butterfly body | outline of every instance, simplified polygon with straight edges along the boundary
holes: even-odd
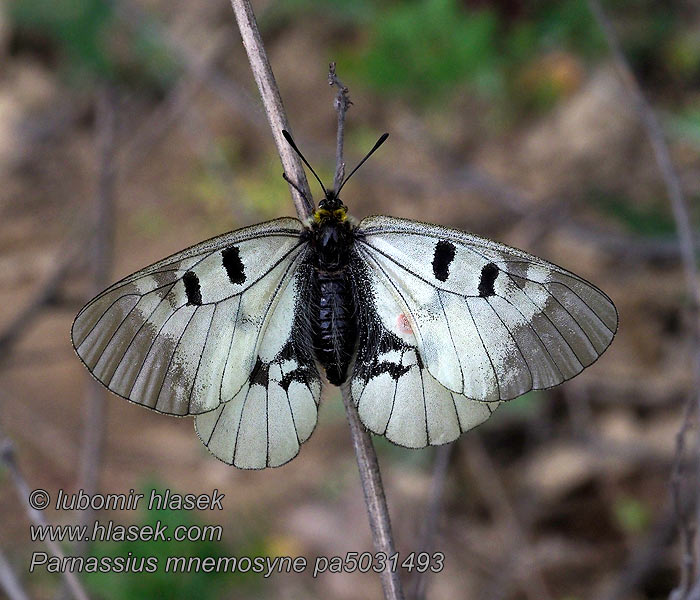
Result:
[[[315,358],[323,369],[330,384],[339,385],[346,380],[356,347],[358,333],[355,302],[356,296],[349,267],[354,246],[354,225],[347,215],[347,209],[330,190],[313,215],[307,230],[301,235],[308,240],[308,260],[311,281],[307,298],[302,298],[302,309],[310,313],[310,336]]]
[[[347,379],[348,370],[352,359],[357,341],[357,327],[355,305],[351,279],[346,271],[327,272],[323,271],[314,271],[314,284],[312,288],[314,292],[309,305],[314,314],[312,321],[312,337],[315,358],[324,369],[328,380],[331,384],[339,386]]]

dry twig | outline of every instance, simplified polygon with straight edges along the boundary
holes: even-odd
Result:
[[[111,273],[115,217],[114,212],[116,171],[115,166],[116,106],[115,92],[109,84],[104,84],[98,95],[96,115],[96,138],[99,160],[98,186],[96,198],[94,232],[92,250],[92,262],[94,274],[93,289],[94,294],[101,292],[109,283]],[[106,421],[106,400],[104,387],[90,376],[86,397],[86,411],[79,477],[79,487],[91,496],[97,492],[103,449]],[[87,525],[93,516],[92,510],[84,510],[81,515],[81,522]]]
[[[467,448],[465,455],[472,471],[480,484],[479,488],[489,506],[493,506],[507,530],[506,537],[511,549],[503,564],[498,570],[500,575],[494,578],[483,597],[492,600],[506,598],[514,579],[519,575],[517,566],[531,554],[531,537],[526,522],[521,517],[511,501],[495,466],[484,446],[479,432],[474,430],[465,441]],[[538,565],[533,563],[530,568],[522,590],[526,596],[532,600],[551,600],[555,597],[550,591]]]
[[[230,41],[230,36],[228,32],[222,32],[214,37],[189,66],[185,74],[177,83],[164,100],[153,110],[146,123],[142,125],[120,153],[119,173],[122,178],[134,167],[141,165],[153,146],[159,141],[163,139],[171,128],[180,122],[184,113],[189,109],[197,95],[212,75],[216,62],[229,45]]]
[[[250,2],[246,0],[231,0],[232,5],[241,35],[256,83],[260,92],[265,110],[285,173],[295,183],[289,187],[299,217],[303,221],[309,217],[313,209],[310,203],[311,195],[302,162],[281,134],[283,130],[291,131],[286,115],[278,87],[268,59]],[[298,192],[294,186],[300,189],[302,193]]]
[[[20,501],[24,507],[29,518],[36,526],[46,527],[48,524],[42,512],[35,509],[29,504],[30,489],[19,468],[11,441],[0,432],[0,460],[8,469]],[[88,595],[76,575],[71,570],[61,570],[62,576],[71,595],[77,600],[88,600]],[[47,537],[45,543],[50,553],[63,561],[64,553],[58,544]]]
[[[344,134],[346,113],[352,103],[349,98],[348,88],[341,82],[336,73],[336,63],[332,62],[329,66],[329,73],[328,77],[329,85],[337,87],[338,91],[334,103],[338,118],[337,131],[336,154],[336,167],[334,179],[333,189],[338,190],[342,183],[345,176],[344,145]]]
[[[700,332],[698,322],[698,310],[700,306],[700,291],[690,217],[680,181],[673,164],[663,131],[654,111],[646,99],[636,78],[622,50],[619,40],[613,27],[598,0],[588,0],[589,7],[604,34],[616,67],[644,127],[668,193],[679,238],[682,262],[689,296],[691,301],[690,322],[694,356],[693,361],[695,380],[695,395],[688,398],[689,408],[684,411],[684,421],[678,434],[676,455],[671,483],[672,494],[677,514],[683,554],[681,561],[681,582],[672,595],[676,599],[685,598],[700,569],[697,562],[700,554],[693,540],[694,532],[680,501],[682,479],[681,475],[685,451],[685,435],[690,426],[690,419],[693,411],[698,415],[700,402]]]
[[[300,218],[304,220],[310,215],[312,208],[309,201],[311,196],[302,164],[282,135],[282,129],[290,129],[281,99],[250,4],[247,0],[232,0],[232,5],[256,81],[258,85],[285,172],[301,190],[301,194],[290,184],[290,189]],[[361,423],[348,386],[341,388],[363,487],[375,548],[389,556],[395,553],[388,511],[375,451],[368,432]],[[392,600],[403,598],[398,574],[390,570],[387,562],[387,569],[380,574],[385,597]],[[338,111],[347,111],[347,106],[342,102],[337,104]],[[344,122],[344,115],[339,115],[339,128]],[[342,143],[342,132],[338,132],[338,138]],[[342,160],[342,146],[339,153]]]
[[[82,264],[81,257],[84,252],[84,244],[82,239],[80,243],[71,243],[69,248],[58,253],[61,257],[56,263],[53,269],[28,303],[10,322],[0,333],[0,356],[5,357],[9,355],[9,348],[20,336],[26,330],[30,324],[44,309],[48,305],[56,299],[68,273]]]
[[[0,585],[7,595],[9,600],[29,600],[29,597],[26,593],[15,575],[9,562],[2,551],[0,549]]]
[[[340,388],[350,429],[353,445],[357,460],[375,548],[376,552],[382,552],[389,558],[396,553],[386,499],[376,454],[369,432],[361,422],[351,393],[350,386],[346,383]],[[390,564],[387,560],[386,570],[380,573],[384,595],[387,600],[399,600],[404,598],[400,580],[397,572],[390,570]]]
[[[454,445],[454,443],[448,443],[438,447],[435,452],[430,494],[423,527],[418,545],[418,552],[432,553],[434,545],[434,540],[438,527],[443,504],[442,498],[444,491],[450,459]],[[413,588],[410,597],[414,600],[425,600],[428,577],[428,570],[421,572],[417,571],[413,583]]]
[[[361,422],[352,394],[350,385],[347,383],[341,387],[341,393],[350,429],[365,499],[371,531],[376,552],[382,552],[389,558],[396,553],[388,509],[377,458],[370,434]],[[338,190],[345,176],[344,149],[344,130],[347,111],[351,104],[347,87],[338,79],[335,69],[335,63],[330,63],[328,79],[330,84],[337,87],[338,91],[334,104],[338,116],[337,127],[336,167],[334,181],[334,189]],[[380,573],[385,598],[395,600],[403,598],[403,592],[398,572],[391,570],[387,561],[385,570]]]

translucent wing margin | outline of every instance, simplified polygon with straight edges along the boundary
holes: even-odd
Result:
[[[369,268],[381,274],[385,288],[393,296],[414,334],[419,357],[432,377],[451,391],[479,401],[492,402],[511,399],[532,389],[546,389],[569,379],[594,362],[610,344],[617,329],[617,312],[611,300],[599,289],[573,273],[519,250],[457,230],[401,219],[381,217],[368,217],[360,223],[357,253]]]
[[[297,219],[283,218],[225,234],[187,249],[133,274],[118,282],[89,302],[80,312],[73,323],[72,340],[77,353],[93,375],[111,391],[131,401],[163,413],[180,416],[204,413],[235,397],[248,379],[259,355],[269,361],[284,348],[289,338],[293,320],[293,307],[285,314],[276,308],[283,298],[289,306],[289,284],[307,246],[300,238],[303,227]]]
[[[490,417],[500,402],[479,402],[449,390],[434,378],[423,363],[416,338],[404,317],[404,309],[397,299],[391,283],[381,271],[359,264],[352,270],[357,278],[355,286],[362,298],[360,305],[360,344],[351,382],[352,395],[363,423],[371,431],[399,445],[412,448],[443,444],[454,440],[462,433],[478,425]]]

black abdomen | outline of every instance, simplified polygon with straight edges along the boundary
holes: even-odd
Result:
[[[339,385],[344,382],[355,350],[357,339],[357,328],[355,307],[351,284],[346,269],[333,272],[322,271],[313,269],[314,281],[312,287],[313,293],[312,304],[314,312],[312,323],[312,335],[315,357],[325,370],[329,382],[335,385]]]

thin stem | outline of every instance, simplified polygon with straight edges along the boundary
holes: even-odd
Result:
[[[8,469],[19,499],[31,521],[38,526],[47,527],[48,525],[43,513],[32,507],[29,502],[30,489],[20,470],[16,460],[14,448],[10,440],[0,432],[0,460]],[[88,596],[80,581],[74,573],[68,570],[61,570],[62,575],[69,591],[76,600],[89,600]],[[47,538],[45,544],[51,554],[63,560],[64,554],[59,545],[54,541]]]
[[[85,250],[85,239],[79,239],[77,243],[71,239],[57,254],[62,257],[57,260],[53,269],[28,303],[10,322],[0,333],[0,361],[10,355],[10,347],[27,329],[33,320],[49,305],[57,298],[69,272],[82,267]]]
[[[0,549],[0,586],[5,592],[9,600],[29,600],[29,597],[21,585],[4,553]]]
[[[375,551],[384,553],[388,558],[396,553],[387,504],[376,454],[370,435],[360,420],[352,395],[349,383],[345,382],[341,388],[341,393],[346,412],[361,479]],[[380,573],[384,595],[387,600],[400,600],[404,597],[398,572],[390,570],[390,561],[387,561],[385,570]]]
[[[183,117],[191,107],[193,102],[212,76],[216,62],[231,44],[230,32],[222,32],[213,37],[209,42],[189,64],[186,73],[152,112],[146,121],[124,145],[117,159],[120,179],[125,180],[133,168],[142,166],[155,144],[164,139],[174,126],[182,123]]]
[[[334,107],[337,113],[336,167],[334,179],[333,189],[337,192],[342,184],[345,177],[344,144],[344,137],[346,114],[352,102],[350,101],[348,88],[341,82],[336,73],[336,63],[332,61],[329,65],[329,70],[328,79],[329,85],[337,87],[338,91],[334,103]]]
[[[375,551],[384,553],[388,558],[396,553],[391,526],[390,518],[376,453],[369,433],[361,422],[352,395],[350,385],[346,382],[340,389],[350,429],[364,495]],[[335,63],[331,62],[329,66],[328,84],[338,86],[338,93],[334,102],[334,106],[338,115],[336,157],[336,167],[334,181],[334,188],[338,193],[342,186],[345,174],[345,164],[343,158],[344,131],[346,114],[350,104],[348,88],[338,79],[335,69]],[[398,600],[404,597],[398,572],[390,570],[388,561],[385,569],[380,574],[385,599]],[[369,155],[378,147],[378,143]]]
[[[690,328],[693,347],[693,363],[696,393],[689,395],[688,404],[677,439],[671,486],[682,541],[681,582],[673,594],[677,597],[685,597],[699,572],[700,549],[693,542],[694,531],[680,502],[681,473],[685,450],[685,436],[692,413],[700,414],[700,329],[698,322],[698,311],[700,307],[700,286],[694,250],[695,246],[689,213],[679,177],[673,164],[663,131],[654,111],[646,99],[636,78],[623,52],[615,30],[598,0],[588,0],[589,7],[605,37],[617,69],[647,134],[658,166],[667,189],[678,234],[682,261],[688,293],[691,301]],[[700,510],[700,503],[696,503],[696,510]],[[700,516],[696,515],[696,524]]]
[[[443,504],[443,496],[451,454],[455,443],[440,445],[435,452],[430,494],[423,528],[418,546],[418,552],[432,553],[434,545],[434,539],[437,531]],[[412,593],[410,597],[414,600],[423,600],[426,596],[428,577],[428,570],[416,573]]]
[[[504,537],[509,543],[508,552],[499,570],[500,576],[492,579],[483,597],[494,600],[508,597],[514,579],[520,573],[515,567],[522,558],[532,555],[529,528],[529,522],[523,520],[510,498],[496,467],[484,446],[480,432],[474,430],[465,441],[468,450],[464,454],[474,475],[479,484],[479,491],[483,496],[487,505],[492,508],[494,514],[503,525],[505,532]],[[524,595],[531,600],[551,600],[555,597],[549,590],[545,580],[537,563],[533,563],[526,575],[522,586]]]
[[[298,216],[303,221],[310,217],[313,209],[309,201],[312,197],[302,163],[284,138],[282,130],[291,130],[288,122],[278,87],[269,62],[250,2],[246,0],[231,0],[231,2],[255,80],[259,89],[265,110],[284,170],[288,175],[304,193],[300,194],[294,186],[289,186]]]
[[[247,0],[231,0],[243,41],[263,102],[283,166],[288,176],[295,181],[302,193],[290,184],[290,188],[300,219],[304,220],[311,215],[312,208],[303,196],[311,197],[302,163],[284,137],[282,131],[290,129],[281,99],[250,4]],[[363,487],[375,549],[391,557],[395,552],[388,510],[375,450],[368,432],[361,423],[347,383],[341,389]],[[386,600],[403,600],[403,595],[398,573],[390,571],[388,566],[380,575]]]
[[[589,0],[590,9],[604,33],[616,67],[631,98],[651,144],[657,164],[662,175],[671,203],[681,248],[681,255],[689,293],[696,310],[700,303],[700,286],[694,252],[693,234],[687,206],[679,177],[672,162],[669,149],[662,129],[654,111],[646,99],[625,57],[613,27],[603,10],[598,0]]]
[[[111,270],[114,232],[114,213],[116,172],[115,167],[116,107],[115,92],[109,84],[104,84],[99,93],[97,100],[96,123],[96,138],[99,161],[98,184],[95,206],[95,235],[93,239],[93,292],[95,296],[109,284]],[[86,412],[79,478],[79,487],[91,496],[97,492],[102,459],[106,424],[106,400],[104,387],[91,377],[87,382]],[[81,513],[81,524],[88,524],[93,516],[93,510],[86,510]]]

